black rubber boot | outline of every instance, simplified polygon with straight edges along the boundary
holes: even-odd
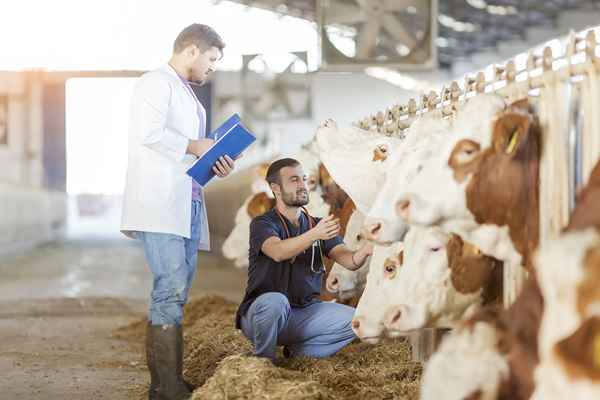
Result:
[[[152,344],[156,369],[158,374],[159,384],[156,400],[188,400],[191,396],[191,392],[186,385],[181,375],[182,367],[182,352],[178,350],[183,348],[182,341],[181,328],[174,325],[151,326],[152,334]]]
[[[146,337],[145,346],[147,366],[150,373],[150,379],[151,377],[150,386],[148,392],[148,400],[157,400],[157,392],[159,385],[159,377],[157,372],[152,339],[152,335],[151,322],[148,322],[146,332]]]
[[[177,356],[179,361],[177,365],[178,365],[177,373],[188,389],[193,392],[195,388],[192,384],[186,381],[183,376],[183,360],[184,348],[183,331],[181,326],[176,326],[177,332]]]

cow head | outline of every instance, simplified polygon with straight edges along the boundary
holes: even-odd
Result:
[[[496,116],[485,134],[464,136],[458,133],[465,128],[458,123],[454,128],[454,137],[435,160],[425,166],[426,171],[418,177],[413,190],[396,204],[398,213],[411,222],[424,225],[441,224],[448,230],[463,233],[455,229],[457,225],[473,230],[483,225],[500,227],[508,226],[511,244],[524,260],[523,264],[530,267],[532,253],[537,245],[538,231],[539,201],[538,196],[539,178],[540,132],[539,125],[526,103],[518,102]],[[508,247],[495,242],[500,239],[498,235],[492,235],[481,240],[467,235],[467,239],[476,243],[490,254],[504,260],[511,259],[511,254],[496,249]]]
[[[481,253],[475,246],[465,242],[456,234],[447,234],[438,227],[424,228],[414,226],[405,237],[402,265],[396,274],[389,275],[388,279],[395,281],[396,289],[388,296],[388,306],[384,323],[390,335],[397,335],[427,327],[451,327],[462,318],[467,310],[471,311],[484,303],[489,303],[501,299],[502,287],[502,262]]]
[[[352,324],[353,330],[360,339],[371,344],[377,343],[383,335],[384,331],[384,319],[386,307],[388,303],[387,295],[395,289],[392,283],[392,279],[402,262],[401,256],[403,245],[400,241],[387,246],[375,246],[371,260],[365,288],[362,296],[358,304]]]
[[[347,301],[351,299],[360,297],[366,283],[366,276],[369,270],[369,266],[370,260],[367,260],[363,266],[357,270],[351,271],[343,267],[338,264],[334,264],[326,279],[326,290],[336,295],[339,301]],[[354,210],[349,218],[345,228],[344,242],[349,249],[357,249],[365,243],[364,239],[361,235],[360,230],[364,220],[364,215],[358,210]],[[343,225],[343,218],[340,218],[340,224]]]
[[[333,180],[350,196],[360,211],[366,214],[371,205],[385,178],[385,172],[393,157],[398,151],[402,142],[400,138],[390,137],[374,132],[367,131],[354,127],[339,128],[336,123],[328,123],[319,127],[316,134],[316,139],[319,151],[319,156]]]
[[[385,245],[395,241],[402,240],[408,229],[408,223],[403,219],[397,216],[395,204],[399,201],[399,196],[409,188],[416,177],[422,170],[424,163],[434,154],[434,150],[447,139],[449,125],[448,121],[435,116],[419,118],[412,123],[406,134],[406,138],[401,151],[392,161],[387,172],[385,181],[367,215],[363,235],[366,239],[377,244]]]

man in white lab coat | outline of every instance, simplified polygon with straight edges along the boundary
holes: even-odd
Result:
[[[196,271],[197,251],[210,249],[207,215],[202,189],[185,172],[197,157],[201,156],[214,142],[213,138],[206,137],[206,113],[189,84],[203,84],[214,70],[225,46],[219,35],[207,25],[193,24],[182,31],[174,42],[173,53],[169,63],[156,70],[144,74],[136,84],[131,105],[127,177],[124,197],[121,231],[127,235],[142,241],[147,262],[153,275],[153,285],[150,302],[148,326],[146,336],[146,355],[151,377],[149,399],[172,400],[187,399],[191,394],[192,387],[182,377],[183,337],[181,326],[184,306]],[[217,176],[225,177],[234,169],[234,161],[225,155],[212,167]]]

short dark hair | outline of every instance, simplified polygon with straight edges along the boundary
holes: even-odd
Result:
[[[281,185],[281,177],[280,172],[282,168],[289,167],[294,167],[300,165],[300,163],[298,160],[291,158],[284,158],[277,160],[270,164],[267,171],[266,176],[266,181],[270,184],[275,183]]]
[[[223,54],[223,48],[226,46],[224,42],[214,29],[207,25],[195,23],[183,29],[176,38],[173,45],[173,53],[179,53],[192,44],[196,46],[204,52],[212,47],[218,48]]]

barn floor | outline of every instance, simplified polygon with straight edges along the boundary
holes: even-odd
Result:
[[[46,245],[25,255],[4,257],[0,261],[0,371],[0,398],[7,399],[47,400],[56,399],[130,399],[132,390],[144,384],[147,374],[141,354],[141,343],[116,339],[112,334],[118,328],[139,320],[145,314],[147,294],[151,284],[150,275],[146,272],[142,251],[132,240],[113,238],[89,238]],[[191,295],[196,296],[212,293],[233,301],[239,301],[245,286],[246,272],[223,266],[227,261],[208,254],[201,254],[198,274]]]
[[[0,398],[36,400],[69,399],[145,399],[148,376],[142,346],[144,334],[146,299],[151,283],[150,274],[146,271],[142,250],[135,241],[117,238],[88,237],[44,246],[25,255],[5,257],[0,261],[0,370]],[[289,393],[295,393],[294,399],[417,399],[421,365],[411,362],[409,346],[402,341],[373,346],[354,343],[335,356],[324,360],[296,359],[286,361],[284,368],[275,368],[253,357],[246,358],[238,356],[250,349],[248,341],[233,327],[233,314],[245,288],[246,271],[235,269],[227,260],[201,252],[198,273],[186,313],[186,378],[203,389],[195,394],[195,399],[258,398],[289,399]],[[245,373],[250,368],[254,374]]]

